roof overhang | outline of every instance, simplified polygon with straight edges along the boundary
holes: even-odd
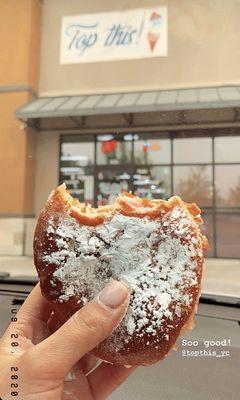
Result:
[[[141,113],[149,114],[156,113],[177,113],[201,110],[212,110],[229,109],[234,110],[234,122],[239,121],[240,97],[240,86],[224,86],[220,87],[211,87],[186,89],[124,93],[106,94],[52,97],[41,97],[26,104],[16,110],[16,117],[24,121],[30,126],[41,129],[41,121],[50,122],[49,127],[43,124],[45,130],[51,128],[53,120],[62,119],[66,122],[66,118],[71,122],[68,128],[70,129],[74,126],[80,128],[85,124],[84,118],[95,116],[106,116],[121,115],[127,126],[133,125],[134,115]],[[65,128],[67,130],[67,123]]]

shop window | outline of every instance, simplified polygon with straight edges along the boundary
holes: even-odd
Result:
[[[97,145],[97,164],[104,165],[116,165],[130,163],[132,156],[132,137],[128,135],[121,136],[115,135],[98,135],[97,140],[98,140]]]
[[[215,183],[216,203],[217,207],[240,207],[240,165],[216,165],[215,170]]]
[[[61,161],[67,161],[68,163],[72,162],[73,165],[84,166],[82,167],[91,166],[94,164],[94,143],[90,142],[77,142],[75,143],[71,142],[69,143],[62,143],[61,156]]]
[[[238,136],[227,136],[225,137],[216,137],[215,140],[215,162],[219,163],[228,162],[240,162],[240,137]]]
[[[206,166],[175,166],[173,171],[174,181],[174,194],[179,196],[183,198],[187,202],[193,202],[197,203],[201,207],[212,207],[213,190],[212,181],[212,166]]]
[[[72,196],[77,198],[81,202],[94,203],[94,178],[93,174],[94,168],[94,144],[91,142],[63,142],[61,147],[60,166],[60,183],[65,182]]]
[[[133,176],[133,180],[134,194],[140,197],[146,197],[150,199],[168,199],[171,195],[171,171],[169,167],[165,166],[151,167],[147,167],[143,166],[135,169],[135,172]]]
[[[171,145],[170,140],[166,139],[161,139],[155,138],[157,139],[135,140],[134,143],[134,154],[135,164],[143,165],[162,164],[169,164],[171,161]]]
[[[167,199],[173,195],[178,195],[188,202],[195,202],[201,207],[204,222],[200,229],[208,237],[211,247],[205,256],[232,257],[240,258],[240,151],[240,137],[214,137],[215,147],[214,151],[216,164],[213,164],[212,155],[212,147],[213,141],[211,137],[191,138],[172,138],[173,158],[171,160],[171,142],[168,132],[164,133],[145,133],[105,135],[97,135],[96,158],[95,160],[95,136],[71,135],[62,136],[60,163],[60,183],[65,181],[72,195],[82,201],[100,205],[113,203],[118,194],[125,191],[129,191],[141,197],[146,197],[150,199]],[[213,187],[215,187],[215,200],[213,203]],[[215,181],[213,186],[213,176],[215,176]]]
[[[173,146],[173,159],[174,163],[212,163],[212,142],[211,138],[185,138],[183,139],[175,139]]]
[[[125,168],[121,169],[112,167],[111,169],[107,168],[99,167],[97,169],[97,201],[98,205],[112,204],[115,200],[119,193],[126,191],[131,191],[131,183],[132,175],[131,170]]]
[[[217,257],[223,257],[240,258],[240,214],[217,214],[216,217],[217,242]]]

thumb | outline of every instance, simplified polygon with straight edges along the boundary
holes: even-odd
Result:
[[[44,369],[47,374],[53,373],[55,375],[64,377],[80,358],[95,347],[112,333],[125,315],[129,301],[130,294],[126,286],[116,280],[111,280],[99,295],[98,297],[90,302],[84,307],[78,311],[61,327],[54,333],[42,342],[29,350],[29,352],[33,352],[32,356],[40,370]]]

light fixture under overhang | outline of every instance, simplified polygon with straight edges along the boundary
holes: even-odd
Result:
[[[114,136],[110,134],[106,135],[108,134],[104,135],[98,135],[98,141],[109,141],[115,138],[114,137]]]
[[[123,138],[124,138],[125,142],[126,141],[138,140],[139,139],[139,135],[137,134],[125,134]]]

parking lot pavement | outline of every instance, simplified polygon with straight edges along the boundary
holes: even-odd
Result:
[[[36,271],[33,260],[33,257],[19,256],[1,256],[0,259],[0,271],[3,272],[1,271],[9,272],[12,276],[23,275],[29,275],[34,276],[36,275]]]
[[[202,292],[208,294],[219,294],[227,296],[236,296],[240,297],[240,260],[208,258],[206,261],[206,267],[204,271],[203,277]],[[21,275],[36,275],[33,259],[32,257],[18,256],[9,257],[7,256],[0,256],[0,271],[4,271],[9,272],[12,276]]]
[[[240,259],[225,259],[207,258],[206,261],[206,267],[203,275],[202,292],[204,293],[236,297],[240,298]]]

